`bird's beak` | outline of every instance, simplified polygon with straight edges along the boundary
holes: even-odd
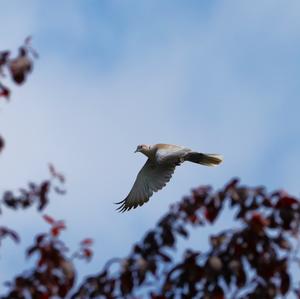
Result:
[[[138,152],[138,150],[137,148],[134,152],[134,153]]]

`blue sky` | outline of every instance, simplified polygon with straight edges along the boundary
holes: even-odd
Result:
[[[258,0],[246,1],[95,1],[19,1],[11,0],[2,2],[0,34],[2,48],[16,49],[28,35],[33,35],[33,42],[40,55],[32,75],[22,88],[16,87],[10,103],[0,102],[0,132],[6,139],[7,146],[0,158],[1,169],[0,173],[1,187],[0,191],[25,185],[30,180],[38,180],[47,176],[47,163],[51,162],[66,175],[68,194],[62,198],[53,198],[45,213],[60,219],[65,219],[69,228],[64,235],[66,241],[73,249],[81,239],[88,236],[94,238],[96,254],[92,263],[80,266],[82,273],[98,271],[109,257],[126,255],[134,241],[138,241],[146,230],[152,227],[172,202],[176,201],[200,184],[211,184],[218,188],[235,175],[241,177],[243,182],[250,185],[263,184],[270,188],[283,188],[299,196],[299,153],[300,149],[298,116],[300,109],[299,98],[300,2],[291,0],[285,1]],[[144,156],[133,153],[137,144],[159,142],[179,144],[204,152],[216,152],[224,155],[225,161],[221,167],[212,169],[186,164],[177,170],[171,182],[146,205],[130,213],[121,215],[115,212],[113,202],[122,200],[130,189],[137,173],[145,161]],[[32,242],[33,234],[47,229],[39,214],[32,210],[24,213],[12,213],[7,211],[0,220],[22,234],[21,249]],[[7,241],[1,249],[0,264],[0,283],[31,264],[19,253],[19,248]],[[192,241],[205,243],[204,234]]]

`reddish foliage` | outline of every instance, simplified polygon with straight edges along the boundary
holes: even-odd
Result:
[[[60,235],[61,231],[66,229],[66,227],[64,221],[58,221],[51,217],[47,215],[44,215],[43,217],[46,222],[51,225],[51,229],[50,232],[53,238],[54,237],[58,237]]]
[[[22,84],[26,79],[28,75],[31,71],[33,67],[33,62],[31,56],[34,58],[37,58],[37,54],[31,46],[31,36],[25,39],[23,46],[19,47],[19,54],[14,58],[10,58],[12,52],[8,51],[4,51],[0,52],[0,77],[5,78],[5,71],[9,73],[14,83],[18,84]],[[4,97],[9,100],[10,94],[10,89],[1,82],[0,83],[0,97]]]
[[[0,97],[3,97],[7,99],[8,100],[10,96],[10,90],[5,86],[1,84],[0,85]]]
[[[93,240],[89,238],[87,238],[81,241],[82,246],[83,245],[92,245],[93,244]]]
[[[71,260],[65,256],[66,248],[64,244],[58,239],[53,237],[51,232],[47,234],[42,234],[37,237],[34,245],[27,250],[27,257],[31,257],[34,253],[37,257],[35,268],[30,272],[21,276],[18,276],[11,285],[12,291],[9,293],[8,298],[24,298],[25,294],[30,294],[32,298],[40,298],[58,296],[63,299],[73,286],[75,277],[75,270]]]
[[[64,183],[65,182],[65,178],[64,175],[59,172],[55,169],[54,165],[50,163],[49,166],[49,170],[53,178],[56,178],[60,183]]]
[[[286,199],[286,194],[278,193],[267,194],[263,188],[251,188],[240,186],[235,179],[221,190],[213,193],[211,188],[204,187],[194,190],[192,196],[186,197],[177,205],[173,205],[170,211],[158,223],[157,227],[146,234],[145,238],[133,247],[133,250],[126,259],[119,261],[120,267],[117,273],[110,273],[107,267],[97,275],[89,277],[72,296],[72,298],[91,298],[97,295],[107,298],[137,298],[139,291],[145,292],[144,288],[149,289],[149,298],[273,298],[280,294],[286,296],[292,289],[291,277],[288,270],[298,253],[297,248],[292,246],[291,242],[300,231],[300,204],[297,199],[288,205],[277,204]],[[172,257],[168,248],[174,247],[179,236],[188,237],[187,227],[190,223],[195,227],[202,227],[204,218],[209,223],[213,222],[220,214],[226,200],[236,211],[236,219],[241,221],[243,227],[235,229],[229,229],[211,237],[211,249],[204,253],[189,250],[184,254],[183,259],[179,262]]]
[[[43,217],[46,222],[52,225],[55,223],[55,220],[51,217],[47,215],[44,215]]]
[[[5,238],[5,237],[9,237],[14,241],[17,243],[21,242],[20,241],[20,239],[17,233],[14,231],[8,228],[4,227],[0,227],[0,243],[1,245],[1,240]]]
[[[0,153],[3,149],[5,144],[4,140],[0,135]]]
[[[23,188],[19,188],[19,195],[16,195],[9,191],[4,192],[2,199],[0,197],[0,206],[3,206],[7,208],[16,210],[17,209],[24,209],[30,207],[36,203],[37,205],[37,209],[40,211],[44,209],[48,203],[48,197],[51,190],[56,192],[55,185],[55,181],[46,180],[39,184],[29,183],[27,189]]]
[[[299,260],[297,248],[294,244],[300,231],[300,204],[298,200],[280,192],[269,194],[262,188],[250,188],[241,186],[235,181],[225,186],[222,190],[214,192],[210,187],[202,187],[194,190],[192,195],[173,205],[168,213],[158,222],[157,226],[146,234],[142,241],[133,246],[132,252],[124,259],[115,259],[109,262],[99,274],[87,278],[78,288],[74,290],[74,280],[76,273],[72,258],[90,260],[93,254],[91,247],[93,240],[89,238],[82,240],[78,250],[70,256],[64,243],[59,239],[61,231],[65,229],[65,223],[47,215],[42,216],[50,226],[50,232],[38,235],[35,239],[35,243],[27,251],[27,256],[37,256],[35,267],[16,278],[10,285],[8,294],[0,298],[25,298],[25,293],[31,292],[32,299],[46,297],[87,299],[101,296],[105,298],[137,298],[139,293],[147,292],[149,298],[213,298],[220,299],[229,297],[236,298],[273,298],[279,295],[285,296],[289,294],[296,279],[289,274],[289,266]],[[241,224],[240,228],[228,229],[210,237],[210,249],[203,253],[188,249],[179,261],[175,259],[170,249],[174,250],[179,237],[187,238],[190,234],[189,227],[200,228],[207,223],[212,223],[219,216],[226,202],[236,210],[236,218]],[[110,266],[113,262],[119,265],[117,272],[112,272]],[[32,190],[40,190],[32,193],[41,194],[45,192],[35,186]],[[22,194],[28,194],[23,190]]]
[[[277,202],[276,207],[279,208],[288,208],[293,206],[293,205],[297,206],[298,200],[294,198],[289,196],[285,196],[283,197]]]
[[[93,240],[89,238],[86,238],[80,242],[80,247],[78,251],[76,253],[75,251],[74,257],[78,258],[79,259],[85,259],[86,261],[90,261],[93,255],[93,251],[92,251],[91,247],[93,243]]]

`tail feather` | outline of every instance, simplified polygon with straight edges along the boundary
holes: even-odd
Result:
[[[195,163],[204,165],[209,166],[216,166],[220,164],[223,160],[223,158],[221,155],[215,154],[207,154],[194,152],[190,152],[185,156],[185,160],[188,161]]]

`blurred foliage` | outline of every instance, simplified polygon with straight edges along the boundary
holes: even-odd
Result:
[[[147,233],[142,241],[134,245],[132,252],[125,259],[117,260],[120,268],[115,272],[111,272],[107,266],[98,274],[87,278],[71,298],[140,298],[137,293],[148,289],[145,297],[154,299],[173,298],[270,298],[285,296],[290,292],[299,297],[299,278],[291,276],[290,270],[293,263],[299,268],[299,233],[300,205],[299,200],[283,192],[268,193],[262,188],[251,188],[239,185],[238,180],[234,179],[221,190],[215,192],[209,187],[201,187],[194,190],[192,194],[171,207],[170,211],[160,220],[155,228]],[[205,252],[186,250],[181,260],[177,261],[170,253],[170,249],[175,250],[178,237],[189,238],[189,226],[199,229],[193,230],[194,234],[201,233],[202,226],[209,223],[213,223],[223,210],[226,202],[236,213],[235,220],[240,223],[239,228],[224,230],[215,235],[210,235],[210,249]]]
[[[146,233],[142,241],[134,245],[129,255],[123,258],[109,260],[100,273],[88,277],[78,286],[74,288],[75,269],[74,258],[90,259],[92,254],[91,247],[92,239],[83,240],[77,252],[70,254],[60,236],[61,230],[65,229],[65,224],[48,216],[43,217],[51,226],[50,232],[38,235],[33,245],[27,251],[27,256],[36,255],[36,264],[30,271],[26,271],[9,284],[9,294],[0,298],[144,298],[162,299],[167,298],[274,298],[284,296],[292,292],[299,299],[299,278],[291,275],[292,263],[299,267],[299,234],[300,204],[299,200],[282,191],[267,193],[264,188],[251,188],[240,185],[236,179],[217,192],[208,187],[203,187],[193,190],[192,194],[171,207],[169,212],[162,217],[155,228]],[[214,222],[224,209],[226,202],[234,211],[238,227],[220,231],[217,235],[210,235],[210,248],[205,252],[187,249],[181,259],[175,258],[176,245],[180,237],[189,240],[190,228],[194,227],[193,234],[201,233],[202,226]]]
[[[11,58],[11,52],[7,50],[0,52],[0,98],[3,97],[9,99],[11,91],[9,87],[3,83],[3,81],[8,73],[14,83],[19,84],[24,83],[28,75],[33,69],[33,58],[37,58],[38,56],[37,52],[32,48],[31,43],[31,37],[27,37],[24,42],[24,43],[19,49],[19,53],[15,58]]]

